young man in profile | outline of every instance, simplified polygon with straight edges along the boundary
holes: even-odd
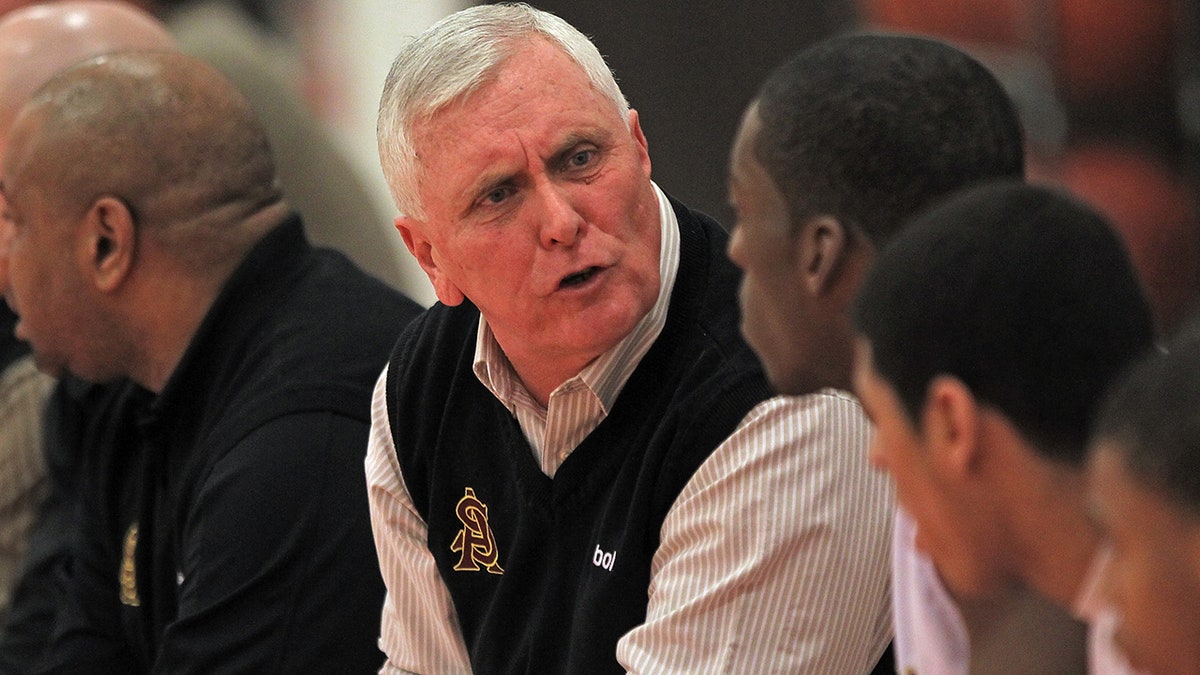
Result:
[[[1192,322],[1166,344],[1165,353],[1154,351],[1145,355],[1119,382],[1104,404],[1092,439],[1089,463],[1089,489],[1093,512],[1110,547],[1102,585],[1111,613],[1106,619],[1115,621],[1116,640],[1133,664],[1157,675],[1200,673],[1200,324]]]
[[[877,429],[870,457],[895,480],[898,500],[915,521],[915,546],[932,558],[941,581],[960,598],[982,598],[1015,588],[1029,588],[1084,620],[1094,620],[1094,570],[1100,538],[1087,513],[1084,469],[1087,435],[1102,395],[1122,366],[1152,345],[1153,320],[1126,250],[1108,222],[1078,202],[1045,188],[1002,182],[971,189],[920,215],[882,252],[856,300],[855,390]],[[1121,674],[1126,668],[1102,630],[1092,630],[1088,672]],[[898,578],[900,598],[921,578]],[[959,637],[946,632],[930,637],[950,644]]]

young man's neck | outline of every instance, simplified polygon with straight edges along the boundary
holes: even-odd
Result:
[[[1083,475],[1064,469],[1060,479],[1046,486],[1050,491],[1030,504],[1030,521],[1023,525],[1028,535],[1022,563],[1021,576],[1029,586],[1068,611],[1074,609],[1102,540],[1087,516],[1085,505],[1085,488]]]

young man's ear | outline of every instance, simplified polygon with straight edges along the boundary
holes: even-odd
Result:
[[[841,270],[848,247],[850,234],[839,220],[827,215],[819,215],[808,219],[801,228],[794,240],[795,252],[797,256],[801,281],[811,295],[820,295],[826,293],[833,286]]]
[[[102,196],[93,203],[84,216],[78,243],[78,259],[96,287],[103,292],[110,292],[116,289],[128,278],[137,256],[137,230],[133,215],[124,200],[111,196]]]
[[[931,459],[946,476],[961,479],[969,478],[978,467],[980,449],[978,439],[980,421],[978,404],[969,388],[957,378],[949,375],[939,375],[929,383],[922,418],[922,432],[926,439],[931,453]]]
[[[448,306],[455,306],[464,302],[465,296],[450,279],[436,261],[436,256],[431,243],[422,233],[420,222],[405,216],[400,216],[395,219],[394,224],[408,248],[430,280],[439,301]]]

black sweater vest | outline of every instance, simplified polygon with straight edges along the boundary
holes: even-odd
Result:
[[[658,547],[661,524],[684,484],[754,405],[771,395],[755,356],[740,337],[736,293],[739,276],[724,254],[727,235],[715,222],[672,201],[680,223],[681,259],[665,328],[621,392],[607,418],[569,455],[552,480],[543,474],[514,417],[479,382],[472,371],[478,311],[468,304],[452,308],[438,305],[419,318],[401,338],[394,351],[388,376],[388,409],[402,475],[416,507],[428,525],[428,543],[452,598],[476,673],[543,673],[622,672],[614,656],[618,638],[645,619],[651,559]]]

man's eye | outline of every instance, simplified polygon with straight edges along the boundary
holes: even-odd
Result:
[[[484,195],[483,201],[488,204],[497,204],[503,202],[511,193],[510,188],[505,187],[492,190]]]
[[[582,150],[574,154],[569,158],[568,163],[571,168],[577,168],[586,166],[590,164],[595,154],[595,150]]]

